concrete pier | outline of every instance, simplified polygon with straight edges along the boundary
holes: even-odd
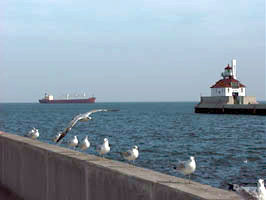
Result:
[[[210,104],[204,103],[206,104],[199,104],[195,106],[195,113],[200,113],[219,114],[239,114],[258,115],[266,115],[266,104],[249,104],[243,105],[231,104],[233,105],[227,104],[223,105],[219,104]]]
[[[236,99],[235,100],[233,96],[212,96],[210,97],[201,97],[200,102],[194,107],[195,113],[199,113],[220,114],[238,114],[259,115],[266,115],[266,104],[258,104],[255,97],[246,96],[244,97],[240,97]]]
[[[188,184],[186,180],[146,169],[137,167],[120,162],[101,158],[93,155],[84,154],[79,152],[53,145],[8,133],[0,132],[0,183],[14,194],[25,200],[103,200],[107,199],[110,200],[238,200],[240,199],[235,193],[215,188],[195,182]]]

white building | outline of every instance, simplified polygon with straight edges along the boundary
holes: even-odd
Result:
[[[212,87],[211,85],[211,96],[215,97],[220,96],[231,96],[236,97],[241,96],[245,96],[245,85],[241,84],[236,78],[236,60],[233,59],[232,62],[232,67],[228,64],[223,73],[221,74],[223,78],[215,83]]]
[[[53,100],[54,99],[53,95],[52,95],[45,93],[45,98],[43,99],[49,100]]]

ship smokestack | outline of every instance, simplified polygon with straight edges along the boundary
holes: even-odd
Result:
[[[232,59],[232,63],[233,77],[235,79],[237,79],[236,72],[236,59]]]

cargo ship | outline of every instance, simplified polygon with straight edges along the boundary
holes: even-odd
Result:
[[[44,98],[39,100],[39,103],[56,104],[74,103],[95,103],[96,98],[95,97],[91,97],[87,98],[85,97],[85,93],[83,98],[74,98],[70,97],[67,93],[67,95],[65,99],[54,99],[53,95],[52,95],[45,93],[45,94]]]

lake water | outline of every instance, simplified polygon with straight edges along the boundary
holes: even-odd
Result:
[[[192,156],[196,157],[197,169],[191,180],[221,188],[227,188],[226,183],[256,183],[259,178],[266,179],[266,116],[238,115],[224,115],[194,114],[194,105],[197,103],[189,102],[178,102],[176,103],[106,103],[84,104],[54,104],[54,105],[31,103],[12,103],[0,104],[0,130],[12,133],[19,135],[23,135],[34,127],[38,128],[40,133],[40,140],[47,143],[53,143],[51,139],[58,132],[64,129],[72,118],[79,113],[83,113],[96,108],[103,108],[120,109],[120,112],[108,113],[94,113],[92,121],[78,123],[63,140],[68,140],[70,136],[77,135],[80,140],[87,134],[92,145],[85,153],[96,154],[94,146],[101,143],[106,136],[112,145],[111,152],[105,157],[124,162],[120,155],[114,152],[124,151],[136,144],[140,149],[140,156],[135,163],[138,166],[151,169],[179,177],[183,177],[183,175],[176,172],[171,166],[179,160],[185,160]],[[60,146],[66,146],[64,143]]]

